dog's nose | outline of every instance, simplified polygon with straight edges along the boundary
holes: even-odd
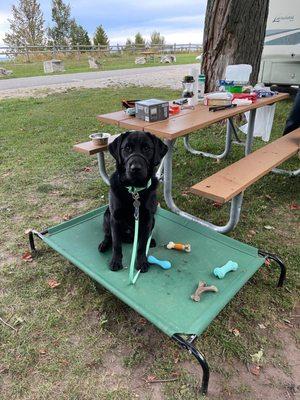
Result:
[[[134,173],[139,172],[141,171],[142,167],[140,163],[136,162],[135,162],[131,164],[130,167],[130,171]]]

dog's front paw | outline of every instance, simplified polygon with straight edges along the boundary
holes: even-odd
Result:
[[[110,247],[110,243],[108,241],[104,240],[99,244],[98,249],[98,251],[102,253],[107,251],[109,248]]]
[[[146,261],[141,261],[143,262],[138,262],[136,269],[139,270],[140,270],[141,273],[143,273],[147,272],[150,266],[150,264]]]
[[[123,267],[122,262],[121,260],[113,259],[112,259],[109,264],[109,268],[113,271],[117,271],[122,269]]]

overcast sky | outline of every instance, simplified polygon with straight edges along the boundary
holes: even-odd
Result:
[[[138,30],[148,39],[152,30],[157,30],[165,36],[167,43],[202,43],[205,9],[207,0],[99,0],[70,0],[72,15],[81,26],[82,24],[92,38],[96,26],[102,24],[107,32],[110,39],[111,44],[124,43],[127,37],[133,37]],[[9,24],[7,20],[10,16],[12,4],[16,4],[17,0],[0,0],[0,44],[5,34],[9,29]],[[50,0],[40,0],[42,9],[47,26],[51,25],[51,4]]]

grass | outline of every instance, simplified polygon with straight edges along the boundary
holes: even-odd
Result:
[[[15,399],[94,399],[113,400],[152,399],[154,387],[146,384],[143,379],[152,375],[159,379],[178,379],[155,388],[155,397],[170,400],[189,400],[194,398],[198,376],[188,373],[191,368],[188,354],[182,352],[163,334],[105,290],[97,291],[93,281],[56,253],[38,241],[39,256],[31,262],[25,262],[21,256],[27,249],[27,238],[25,231],[29,228],[42,229],[107,203],[108,188],[98,179],[96,159],[72,152],[73,143],[86,140],[89,134],[100,129],[94,115],[119,109],[121,98],[139,98],[142,90],[136,87],[123,89],[82,90],[49,96],[43,99],[7,100],[0,102],[0,175],[1,252],[0,259],[0,317],[14,327],[16,332],[0,323],[0,398]],[[281,353],[277,331],[284,318],[288,318],[296,302],[298,291],[300,254],[299,249],[299,212],[290,209],[291,202],[299,202],[299,181],[270,173],[246,191],[241,221],[231,236],[254,246],[277,253],[286,261],[289,272],[285,290],[273,290],[278,274],[269,269],[261,269],[221,313],[202,336],[198,347],[204,350],[214,373],[219,377],[223,400],[230,393],[235,393],[239,399],[250,398],[249,387],[242,382],[234,389],[231,381],[236,375],[235,366],[250,361],[250,355],[263,348],[267,364],[277,363]],[[190,156],[179,140],[174,155],[175,199],[182,208],[214,222],[225,223],[228,209],[226,205],[219,209],[209,202],[186,192],[191,185],[243,156],[243,149],[235,145],[232,156],[218,164],[211,160]],[[223,147],[225,126],[218,124],[193,137],[191,143],[207,151],[217,152]],[[290,102],[278,104],[272,137],[280,137]],[[165,89],[142,88],[143,98],[159,97],[170,98],[178,97],[178,93]],[[52,290],[47,283],[48,279],[55,279],[61,284]],[[101,125],[101,129],[113,133],[119,132],[117,127]],[[294,170],[297,166],[297,158],[284,164]],[[242,334],[236,338],[230,331],[234,326]],[[288,367],[281,356],[280,363],[288,372]],[[259,330],[258,323],[264,323],[266,330]],[[257,139],[254,147],[262,146],[262,142]],[[264,229],[266,225],[273,226],[273,230]],[[110,161],[108,170],[112,171],[113,165]]]
[[[22,77],[52,75],[54,74],[45,74],[43,68],[43,61],[34,61],[29,63],[21,62],[0,62],[0,67],[8,69],[13,71],[13,74],[2,77],[1,79],[10,79]],[[158,57],[155,62],[151,61],[143,65],[139,64],[135,64],[136,55],[125,55],[123,56],[110,56],[104,57],[103,65],[100,70],[113,70],[131,68],[139,68],[155,66],[167,66],[172,64],[161,64]],[[89,68],[88,60],[86,56],[83,55],[80,60],[76,60],[76,58],[67,58],[63,59],[65,68],[65,72],[55,73],[56,74],[98,71]],[[177,61],[176,64],[187,64],[196,62],[195,57],[199,54],[193,53],[189,54],[176,54]]]

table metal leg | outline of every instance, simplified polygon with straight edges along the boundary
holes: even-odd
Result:
[[[158,169],[156,173],[156,176],[159,181],[163,181],[164,161],[164,157],[163,160],[162,160]]]
[[[184,145],[187,150],[191,153],[195,155],[200,155],[206,157],[217,159],[221,159],[226,157],[229,153],[231,149],[232,131],[232,126],[229,119],[227,121],[226,135],[225,148],[222,154],[214,154],[201,151],[195,149],[190,145],[189,140],[189,135],[185,136],[184,139]]]
[[[223,226],[219,226],[211,223],[207,221],[201,219],[179,209],[176,205],[172,196],[172,165],[173,147],[176,139],[174,140],[166,140],[165,142],[169,149],[165,157],[164,162],[164,196],[167,206],[175,213],[209,228],[221,233],[227,233],[234,229],[237,224],[239,220],[243,198],[243,192],[234,197],[231,202],[230,215],[229,221]]]
[[[250,114],[249,118],[247,134],[245,146],[245,154],[246,156],[251,153],[252,148],[253,136],[254,132],[254,128],[256,113],[256,109],[252,109],[251,111],[250,109]]]
[[[99,152],[101,153],[97,153],[97,157],[99,170],[100,175],[104,182],[108,185],[110,185],[109,177],[108,176],[106,170],[104,154],[104,152]]]
[[[286,175],[291,177],[295,177],[299,175],[300,175],[300,169],[294,170],[295,171],[281,169],[275,168],[271,170],[273,171],[272,172],[277,174]]]

